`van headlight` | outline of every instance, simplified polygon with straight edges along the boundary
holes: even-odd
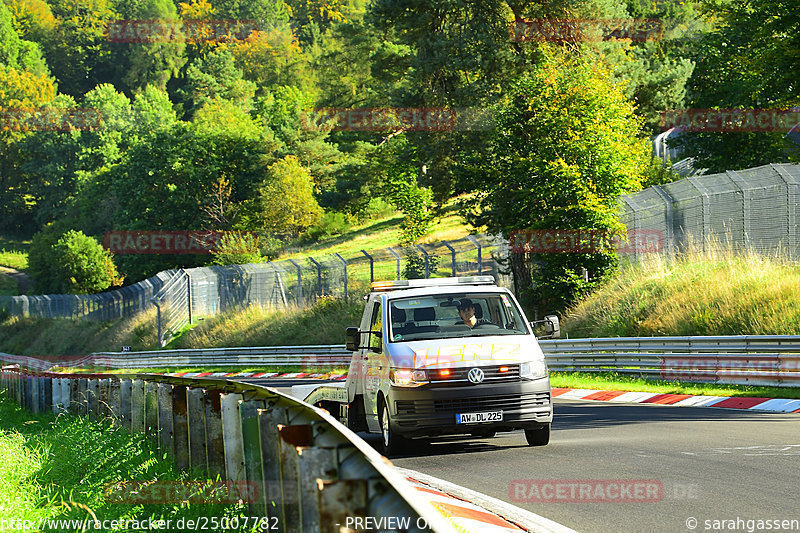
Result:
[[[520,377],[527,379],[534,379],[546,377],[548,374],[548,370],[544,358],[532,361],[526,362],[520,364]]]
[[[428,383],[428,378],[425,370],[419,370],[397,369],[393,368],[390,372],[390,380],[392,385],[400,387],[417,387]]]

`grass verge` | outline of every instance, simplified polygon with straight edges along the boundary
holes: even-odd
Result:
[[[66,415],[32,415],[21,409],[0,390],[0,454],[7,459],[0,462],[0,496],[4,520],[31,520],[34,531],[81,531],[81,527],[75,524],[56,527],[41,520],[138,520],[172,520],[170,530],[178,530],[178,520],[198,520],[204,517],[232,517],[246,516],[246,508],[238,504],[176,502],[164,504],[147,503],[135,498],[133,503],[119,503],[105,496],[108,484],[129,481],[182,482],[204,478],[178,471],[171,458],[160,455],[151,442],[141,435],[132,434],[106,421],[97,421]],[[133,529],[122,524],[114,527],[109,523],[105,531],[127,531]]]
[[[712,250],[699,254],[694,254],[668,261],[655,253],[642,263],[623,268],[601,288],[566,313],[563,329],[571,338],[600,337],[711,335],[800,335],[800,266],[778,257],[767,257],[754,254],[740,255]]]
[[[174,343],[174,348],[235,347],[244,346],[272,346],[328,344],[343,344],[345,327],[359,325],[364,307],[363,300],[345,300],[325,297],[318,300],[314,306],[304,309],[292,309],[285,311],[275,311],[252,307],[237,312],[206,319],[196,327],[183,333]]]
[[[123,345],[129,345],[134,350],[154,350],[158,348],[157,337],[156,312],[152,310],[132,318],[103,322],[90,320],[52,319],[13,316],[0,319],[0,351],[16,355],[38,356],[36,355],[61,356],[85,355],[97,351],[119,351]]]
[[[718,396],[728,397],[735,396],[795,399],[800,399],[800,387],[770,387],[689,383],[638,378],[613,372],[601,373],[559,372],[550,372],[551,387],[581,389],[630,391],[675,394]]]
[[[20,270],[24,270],[28,267],[27,256],[27,252],[30,245],[30,241],[26,241],[0,236],[0,266],[3,266]]]
[[[4,274],[0,273],[0,296],[4,295],[9,296],[14,296],[18,294],[18,285],[16,281],[10,277]]]

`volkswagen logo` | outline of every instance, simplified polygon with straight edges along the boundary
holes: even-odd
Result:
[[[471,383],[476,384],[481,383],[484,379],[484,372],[479,368],[472,368],[468,373],[468,379]]]

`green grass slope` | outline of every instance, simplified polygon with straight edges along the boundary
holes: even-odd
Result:
[[[693,255],[669,262],[654,256],[644,263],[622,269],[603,287],[567,312],[563,328],[570,338],[596,337],[687,335],[735,335],[800,334],[800,266],[781,259],[754,255],[736,255],[729,253],[709,252]]]

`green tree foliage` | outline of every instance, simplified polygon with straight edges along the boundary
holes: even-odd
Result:
[[[21,37],[35,42],[39,42],[48,37],[55,28],[56,24],[56,20],[48,4],[45,0],[6,0],[6,3],[12,15],[15,28]]]
[[[287,156],[269,166],[267,178],[261,187],[256,198],[248,206],[248,229],[264,229],[273,234],[296,237],[321,219],[323,212],[313,195],[313,184],[310,173],[295,156]]]
[[[246,39],[234,45],[232,49],[236,65],[243,73],[244,78],[254,82],[260,87],[271,87],[283,85],[308,87],[310,83],[310,68],[308,54],[303,51],[293,33],[291,26],[287,23],[251,33]]]
[[[109,81],[113,78],[115,68],[111,61],[110,45],[106,34],[109,23],[120,18],[119,14],[115,12],[112,0],[53,0],[49,4],[58,23],[51,36],[42,42],[48,64],[59,83],[59,90],[74,97],[79,98],[98,84]]]
[[[189,109],[195,111],[215,99],[220,98],[232,101],[238,106],[247,111],[251,109],[256,87],[255,83],[244,79],[242,70],[236,67],[234,57],[231,51],[225,48],[218,48],[210,53],[206,58],[195,58],[188,67],[186,73],[186,85],[181,91],[185,99],[189,104]]]
[[[228,232],[218,242],[216,250],[211,252],[213,259],[211,264],[216,265],[234,265],[263,263],[270,260],[269,250],[267,248],[269,244],[264,242],[259,235],[253,233],[235,232]]]
[[[14,13],[4,3],[0,1],[0,65],[27,72],[39,77],[46,77],[49,73],[39,45],[33,42],[20,38],[19,32],[23,30]],[[15,13],[19,7],[14,5]]]
[[[566,58],[557,53],[548,54],[547,61],[513,84],[508,95],[496,105],[497,131],[483,154],[477,154],[474,185],[478,194],[472,205],[480,209],[472,218],[473,224],[486,225],[489,231],[507,236],[515,229],[591,229],[618,232],[622,229],[617,217],[617,195],[640,189],[642,175],[649,162],[649,143],[641,138],[641,122],[621,88],[612,81],[608,72],[599,69],[590,56]],[[586,287],[582,284],[581,268],[586,266],[595,282],[614,262],[614,254],[609,252],[589,255],[579,254],[554,254],[535,257],[539,267],[534,273],[536,291],[532,296],[547,309],[562,309]],[[530,278],[521,271],[515,271],[519,283]]]
[[[716,28],[697,43],[696,55],[700,59],[690,83],[690,108],[748,108],[783,109],[800,106],[800,86],[797,74],[800,70],[800,23],[794,3],[787,0],[755,0],[744,2],[709,0],[705,8],[717,19]],[[706,168],[713,172],[752,167],[770,163],[800,160],[798,151],[790,149],[790,143],[785,137],[786,131],[773,132],[686,133],[679,138],[677,145],[688,155],[697,158],[695,167]]]
[[[177,75],[187,60],[185,53],[186,44],[179,39],[166,41],[139,43],[116,43],[111,46],[113,62],[117,69],[115,79],[120,80],[119,88],[123,89],[130,94],[138,91],[149,85],[164,89],[168,81]],[[173,0],[130,0],[119,4],[120,18],[135,20],[157,20],[175,24],[180,20]]]
[[[115,195],[118,205],[114,217],[118,229],[174,230],[228,229],[238,223],[236,207],[249,199],[255,198],[272,158],[273,147],[261,138],[253,139],[229,135],[224,132],[210,132],[196,125],[179,122],[172,127],[155,132],[146,142],[140,143],[130,149],[124,161],[109,171],[109,194]],[[117,261],[121,269],[129,279],[141,279],[162,270],[179,266],[200,266],[204,261],[203,256],[181,255],[165,256],[120,256]]]
[[[82,233],[72,230],[62,233],[54,228],[49,229],[37,234],[32,241],[29,257],[29,268],[36,281],[37,291],[44,293],[73,294],[93,294],[121,284],[123,280],[118,273],[110,253],[102,248],[98,242]]]

